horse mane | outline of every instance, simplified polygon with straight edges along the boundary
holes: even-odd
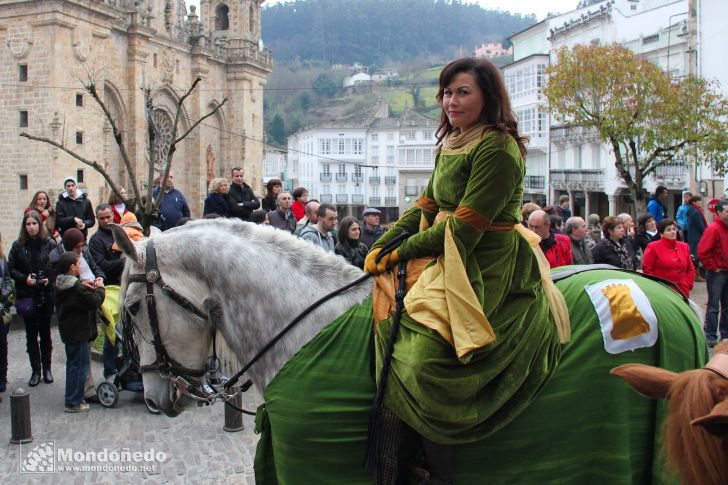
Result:
[[[670,394],[669,414],[665,424],[665,447],[671,464],[677,468],[685,485],[704,485],[725,483],[728,476],[728,462],[724,440],[707,432],[702,426],[693,426],[690,421],[710,413],[714,406],[724,400],[728,394],[728,380],[710,370],[700,369],[680,373],[671,387]],[[723,351],[728,351],[728,343],[722,344]],[[720,345],[715,351],[720,351]]]

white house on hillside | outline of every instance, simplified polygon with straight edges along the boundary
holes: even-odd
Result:
[[[297,174],[294,185],[307,187],[311,197],[323,202],[333,203],[337,206],[340,218],[346,215],[359,216],[365,207],[376,207],[384,212],[383,222],[397,220],[401,210],[411,205],[428,180],[434,165],[434,135],[438,122],[408,109],[397,117],[391,117],[387,103],[381,103],[368,109],[318,125],[303,129],[288,138],[288,172]]]

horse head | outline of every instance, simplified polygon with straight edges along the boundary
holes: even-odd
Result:
[[[704,369],[687,371],[679,374],[655,367],[639,364],[627,364],[614,368],[611,373],[622,378],[639,393],[651,399],[670,399],[669,414],[665,424],[665,443],[669,456],[686,484],[724,483],[728,473],[728,342],[723,342],[716,347],[714,355]]]
[[[194,402],[180,387],[175,378],[182,377],[189,382],[200,385],[211,346],[210,322],[219,319],[219,304],[204,285],[173,265],[166,264],[175,251],[167,247],[164,236],[153,234],[151,239],[133,242],[120,226],[113,225],[111,229],[117,245],[126,256],[126,263],[123,275],[121,293],[122,309],[130,318],[124,325],[133,325],[133,332],[139,353],[139,363],[142,370],[145,401],[173,418]],[[161,285],[151,281],[147,253],[150,241],[155,241],[156,246],[164,250],[155,253],[157,274],[169,288],[184,289],[180,294],[193,308],[185,308]],[[165,360],[174,364],[166,367],[159,365]],[[153,296],[150,301],[148,295],[150,291]],[[156,333],[152,323],[156,322]]]

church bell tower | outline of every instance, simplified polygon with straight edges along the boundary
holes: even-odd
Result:
[[[241,39],[258,43],[261,37],[260,20],[260,14],[261,6],[264,0],[200,0],[201,16],[205,32],[210,34],[213,39],[223,38],[228,39]]]

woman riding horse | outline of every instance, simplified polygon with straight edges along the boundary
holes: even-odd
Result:
[[[385,407],[422,436],[427,462],[438,459],[440,474],[432,477],[450,483],[452,471],[451,445],[479,440],[503,427],[526,408],[546,382],[560,360],[560,340],[568,338],[568,317],[560,319],[561,333],[549,309],[564,308],[558,292],[548,298],[542,281],[549,265],[541,266],[536,252],[538,237],[524,230],[520,224],[523,195],[524,159],[526,138],[520,135],[503,80],[493,64],[483,59],[462,59],[449,63],[440,74],[437,98],[442,105],[441,120],[437,133],[438,151],[431,180],[413,208],[407,211],[387,233],[374,244],[365,264],[365,270],[379,275],[399,262],[427,258],[432,260],[409,291],[401,321],[401,335],[394,349],[391,374],[384,399]],[[375,261],[382,247],[405,230],[412,234],[395,251]],[[377,336],[378,364],[391,327],[391,320],[379,321]],[[375,319],[389,316],[376,314],[378,303],[375,291]]]

